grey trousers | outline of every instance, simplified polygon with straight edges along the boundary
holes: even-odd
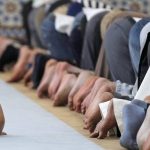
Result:
[[[101,13],[100,13],[94,16],[88,23],[86,27],[86,30],[84,40],[82,52],[81,61],[81,68],[91,70],[95,70],[96,63],[99,55],[100,47],[101,49],[102,40],[100,34],[101,36],[100,25],[103,18],[107,13],[108,12],[103,12]]]
[[[110,69],[111,75],[114,81],[119,80],[122,82],[124,82],[130,84],[134,84],[135,82],[135,76],[133,68],[131,61],[129,50],[128,41],[129,37],[129,33],[131,28],[135,23],[135,21],[130,17],[123,17],[125,18],[120,18],[115,21],[112,24],[107,31],[106,35],[104,39],[104,46],[106,53],[106,59]]]
[[[38,8],[34,8],[31,12],[29,16],[28,22],[30,30],[31,36],[31,43],[33,47],[39,47],[43,48],[44,46],[42,45],[41,38],[41,26],[42,22],[46,15],[45,14],[45,8],[46,7],[42,6]]]

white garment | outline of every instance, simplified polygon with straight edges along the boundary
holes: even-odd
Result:
[[[109,6],[108,8],[83,8],[83,11],[88,21],[94,16],[99,13],[109,10],[110,10]]]
[[[32,6],[35,8],[37,8],[48,3],[52,1],[56,1],[54,0],[34,0]]]
[[[132,102],[127,100],[121,99],[113,98],[113,107],[114,105],[113,109],[114,107],[114,112],[116,120],[120,133],[122,134],[123,130],[123,110],[124,106],[131,103]]]
[[[113,98],[112,101],[113,99],[114,112],[118,127],[121,133],[123,132],[123,122],[122,117],[123,119],[122,115],[123,109],[125,105],[130,103],[130,101],[122,99]],[[108,106],[110,101],[102,103],[99,104],[101,114],[103,118],[106,118]]]
[[[147,35],[150,31],[150,22],[146,24],[143,28],[140,33],[140,39],[141,53],[143,49],[146,42],[147,36]]]
[[[149,85],[150,81],[150,68],[149,68],[143,80],[141,85],[140,86],[140,87],[137,92],[135,98],[135,99],[144,100],[145,98],[146,97],[150,95],[150,83]]]
[[[72,0],[70,1],[75,2],[82,3],[82,0]]]
[[[110,101],[108,101],[106,102],[100,103],[99,106],[102,118],[106,118],[108,106]]]
[[[113,99],[113,105],[114,113],[116,120],[120,133],[124,132],[123,131],[123,119],[122,115],[124,106],[130,103],[131,101],[126,100],[122,99],[113,98],[112,101]],[[108,101],[106,102],[100,103],[99,105],[102,118],[106,118],[108,108],[110,101]]]
[[[131,101],[126,100],[122,99],[113,98],[112,101],[113,99],[114,112],[118,127],[121,133],[123,132],[123,122],[122,117],[123,119],[122,115],[123,109],[125,105],[130,104]],[[150,68],[149,68],[141,85],[134,99],[143,100],[144,100],[146,96],[150,95]],[[104,117],[105,118],[107,114],[107,110],[108,108],[109,102],[103,102],[105,103],[100,103],[99,105],[102,117]]]
[[[135,21],[136,22],[140,21],[142,18],[134,17],[133,18]]]
[[[56,16],[55,24],[55,28],[58,32],[66,34],[69,36],[72,30],[73,23],[75,19],[76,18],[71,16],[65,15],[64,15],[57,13]],[[83,11],[86,16],[88,21],[95,15],[106,10],[107,9],[101,8],[97,9],[91,8],[83,8]]]
[[[72,28],[75,17],[70,16],[66,15],[58,14],[57,12],[56,17],[55,24],[55,28],[58,32],[66,34],[69,36],[72,30]],[[104,4],[100,2],[99,3],[99,7],[101,8],[92,8],[86,7],[88,8],[83,8],[83,11],[86,16],[88,21],[95,15],[99,13],[104,11],[112,9],[109,6],[109,5],[105,8],[103,8]],[[71,0],[73,1],[81,3],[86,3],[86,1],[89,5],[89,1],[77,0]],[[95,2],[95,6],[96,4],[98,1],[96,1],[96,0],[92,2],[93,6]]]
[[[56,15],[55,26],[55,28],[58,32],[66,34],[69,36],[71,32],[73,23],[75,18],[71,16],[61,14],[57,13],[54,15]]]

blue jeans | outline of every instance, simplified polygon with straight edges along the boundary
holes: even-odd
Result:
[[[44,46],[49,50],[51,57],[61,61],[67,61],[73,64],[78,65],[79,65],[81,53],[82,47],[82,36],[81,38],[80,24],[84,18],[85,17],[82,12],[78,17],[78,14],[75,18],[75,20],[72,32],[71,33],[70,37],[66,34],[61,33],[55,30],[55,16],[51,14],[43,21],[41,29],[42,31],[42,38],[41,40]],[[80,38],[81,40],[79,40]]]
[[[69,37],[65,34],[60,33],[56,31],[55,26],[55,16],[51,14],[46,18],[45,18],[43,22],[41,27],[42,33],[42,39],[41,39],[44,46],[49,50],[51,57],[53,57],[55,59],[62,61],[68,61],[72,63],[76,63],[76,59],[75,61],[72,51],[70,50],[69,41]]]
[[[83,12],[80,12],[79,14],[75,16],[75,18],[72,29],[71,34],[69,37],[69,40],[72,51],[76,59],[77,63],[78,67],[79,66],[81,58],[82,49],[83,45],[84,35],[85,30],[87,21],[86,18],[86,17]]]
[[[75,2],[71,2],[68,8],[67,15],[72,16],[76,16],[80,11],[81,13],[82,9],[83,5],[81,3]]]
[[[137,75],[139,66],[140,56],[140,49],[141,51],[140,42],[140,33],[144,26],[149,22],[150,22],[150,18],[143,18],[143,19],[139,21],[131,28],[129,36],[129,50],[131,58],[131,60],[136,77]]]

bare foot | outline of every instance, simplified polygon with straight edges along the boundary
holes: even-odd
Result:
[[[6,82],[16,82],[22,79],[25,74],[27,71],[27,66],[29,59],[31,55],[31,52],[29,48],[25,46],[20,49],[20,53],[19,58],[16,64],[13,69],[13,72],[11,78]]]
[[[1,135],[5,124],[5,119],[1,105],[0,106],[0,133]]]
[[[6,49],[7,46],[13,43],[13,40],[3,37],[0,37],[0,57]]]
[[[28,88],[30,89],[34,89],[34,84],[31,80],[29,83],[28,81]]]
[[[4,132],[3,132],[0,134],[1,136],[6,135],[8,134]]]
[[[45,68],[45,73],[48,69],[48,68],[52,66],[57,64],[58,61],[54,59],[49,59],[51,60],[47,61]]]
[[[47,96],[48,91],[48,87],[50,83],[51,82],[55,71],[55,66],[56,68],[57,61],[53,60],[49,60],[46,64],[44,74],[42,78],[41,82],[37,90],[37,93],[38,97],[42,98],[46,93]]]
[[[149,135],[145,142],[144,142],[142,150],[150,150],[150,141],[149,143],[150,139],[150,135]]]
[[[64,75],[59,88],[55,96],[54,95],[54,100],[53,105],[56,106],[63,106],[67,104],[68,102],[68,97],[69,93],[71,90],[76,81],[76,79],[77,79],[75,75],[71,74],[66,74]]]
[[[113,97],[113,93],[112,95],[113,91],[111,90],[115,90],[113,88],[114,84],[112,82],[112,85],[108,84],[106,84],[102,87],[100,88],[93,101],[90,105],[86,112],[84,117],[84,121],[85,125],[84,128],[90,130],[88,131],[93,132],[93,129],[94,131],[96,125],[99,121],[101,118],[101,116],[99,108],[99,103],[104,102],[105,102],[112,99]]]
[[[98,78],[95,83],[91,91],[88,95],[84,100],[81,105],[81,110],[82,114],[85,114],[86,111],[89,106],[94,99],[98,91],[106,82],[111,82],[107,79],[103,78]]]
[[[68,73],[77,74],[78,75],[84,71],[86,70],[84,70],[79,68],[73,65],[69,64],[68,63],[67,71]],[[87,72],[91,72],[93,74],[95,73],[91,71],[87,71]]]
[[[37,49],[32,50],[28,47],[26,46],[22,46],[24,47],[21,47],[20,51],[19,58],[15,66],[14,65],[12,76],[7,82],[16,82],[22,79],[23,79],[24,75],[25,75],[29,68],[28,65],[33,65],[34,63],[34,62],[36,55],[42,53],[42,54],[45,53]]]
[[[147,113],[144,121],[141,127],[138,132],[137,137],[137,142],[140,149],[143,147],[144,143],[148,138],[148,137],[150,134],[150,126],[149,128],[150,122],[150,106],[147,111]]]
[[[89,106],[92,102],[94,99],[94,97],[92,100],[91,96],[92,98],[92,93],[90,92],[85,98],[81,104],[81,113],[84,114],[85,114],[85,113]]]
[[[78,91],[73,98],[73,108],[75,111],[80,113],[81,111],[81,104],[87,95],[90,93],[93,86],[95,82],[98,78],[97,76],[91,76],[81,87]]]
[[[144,102],[145,100],[145,102],[150,104],[150,96],[146,96],[148,97],[145,97]]]
[[[107,112],[106,118],[102,119],[97,125],[94,131],[91,135],[90,137],[95,138],[96,138],[96,137],[100,139],[104,139],[107,135],[108,131],[116,126],[117,124],[114,113],[113,105],[113,101],[110,101]]]
[[[57,91],[59,87],[62,80],[63,75],[66,71],[69,64],[64,62],[61,62],[57,63],[54,75],[52,81],[49,86],[48,88],[48,92],[49,98],[53,98]]]
[[[81,87],[86,81],[87,80],[92,76],[94,75],[94,73],[89,71],[82,71],[79,75],[76,82],[71,90],[71,92],[69,94],[68,101],[68,105],[71,110],[73,110],[73,98],[78,91]]]
[[[33,69],[33,65],[27,72],[23,78],[24,82],[24,85],[27,86],[28,86],[28,84],[31,80],[32,75],[34,67]]]

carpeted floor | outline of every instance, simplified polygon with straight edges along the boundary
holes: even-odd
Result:
[[[0,82],[0,92],[2,92],[3,98],[0,96],[0,103],[1,101],[3,107],[7,114],[6,119],[6,125],[5,129],[7,130],[7,126],[10,131],[15,134],[13,131],[14,127],[17,131],[17,127],[21,127],[18,129],[20,129],[17,133],[18,136],[22,133],[23,138],[22,136],[17,142],[16,140],[16,147],[18,147],[18,150],[22,150],[19,148],[23,147],[23,150],[25,149],[29,149],[28,144],[32,146],[32,150],[34,150],[37,145],[31,142],[33,139],[33,141],[37,140],[40,144],[36,149],[47,150],[45,145],[50,146],[48,143],[52,143],[53,148],[54,150],[65,149],[71,150],[78,149],[91,149],[98,150],[96,149],[117,150],[123,150],[119,144],[119,140],[116,138],[108,138],[104,140],[92,139],[89,138],[89,133],[83,129],[83,127],[82,116],[79,114],[71,111],[66,107],[53,107],[52,104],[51,100],[47,99],[40,99],[36,96],[36,92],[34,90],[24,87],[22,83],[17,83],[9,85],[4,83],[5,80],[9,77],[10,73],[0,74],[0,79],[4,81]],[[46,114],[52,116],[53,120],[51,122],[51,118],[47,118],[43,121],[42,122],[47,122],[47,125],[46,123],[44,124],[43,128],[45,127],[46,129],[47,127],[47,132],[43,129],[43,133],[41,128],[43,124],[41,124],[36,127],[39,127],[37,132],[39,132],[38,137],[41,137],[41,139],[36,140],[36,137],[32,137],[30,142],[24,138],[23,134],[27,135],[24,129],[24,126],[26,130],[26,125],[24,125],[22,118],[25,116],[22,114],[18,114],[22,116],[17,118],[13,115],[20,113],[16,111],[13,111],[13,108],[8,111],[7,108],[7,102],[10,109],[11,102],[13,104],[12,107],[19,107],[24,108],[21,104],[15,105],[20,98],[22,102],[27,108],[29,108],[25,105],[31,105],[27,103],[31,103],[34,107],[34,104],[40,111],[44,111],[46,113],[40,113],[38,118],[42,118],[42,115]],[[2,143],[2,149],[5,150],[6,145],[9,145],[11,147],[9,143],[11,140],[11,133],[10,136],[8,131],[8,136],[4,137],[1,138],[0,143],[0,147]],[[29,121],[35,118],[38,120],[37,114],[36,113],[34,117],[34,111],[33,113],[30,109],[29,113],[31,111],[30,115],[33,117],[29,117]],[[57,122],[64,125],[65,126],[63,129],[61,127],[53,125],[57,123]],[[46,137],[51,134],[53,135],[50,138],[52,138],[50,141],[45,139],[44,135],[44,133]],[[21,144],[17,143],[22,141],[21,140],[25,140],[25,147]],[[71,133],[70,134],[64,134],[65,128],[66,128],[67,129],[67,133]],[[15,126],[15,122],[13,122],[13,118],[15,118],[16,123],[16,129]],[[15,143],[11,142],[15,149]],[[31,130],[35,129],[34,128],[31,124]],[[52,134],[48,129],[50,128],[52,130]],[[60,139],[66,141],[64,142],[60,142]],[[3,95],[8,95],[8,100],[5,96]],[[29,137],[33,135],[29,135],[31,134],[27,132]],[[43,145],[46,148],[41,149]],[[8,141],[8,144],[3,144]],[[26,115],[26,120],[28,120],[27,116]],[[30,128],[30,125],[29,127],[27,123],[27,127]],[[52,129],[52,126],[56,128]],[[63,133],[65,136],[63,139]],[[12,115],[11,117],[11,110],[12,111]],[[39,111],[36,110],[38,114]],[[6,99],[5,101],[2,99]],[[24,110],[24,112],[26,111],[28,110]],[[11,125],[13,126],[11,129]],[[19,95],[20,93],[20,96],[16,96]],[[64,124],[63,122],[65,122],[65,125]],[[58,131],[55,130],[58,129]],[[51,147],[50,150],[52,149]]]

